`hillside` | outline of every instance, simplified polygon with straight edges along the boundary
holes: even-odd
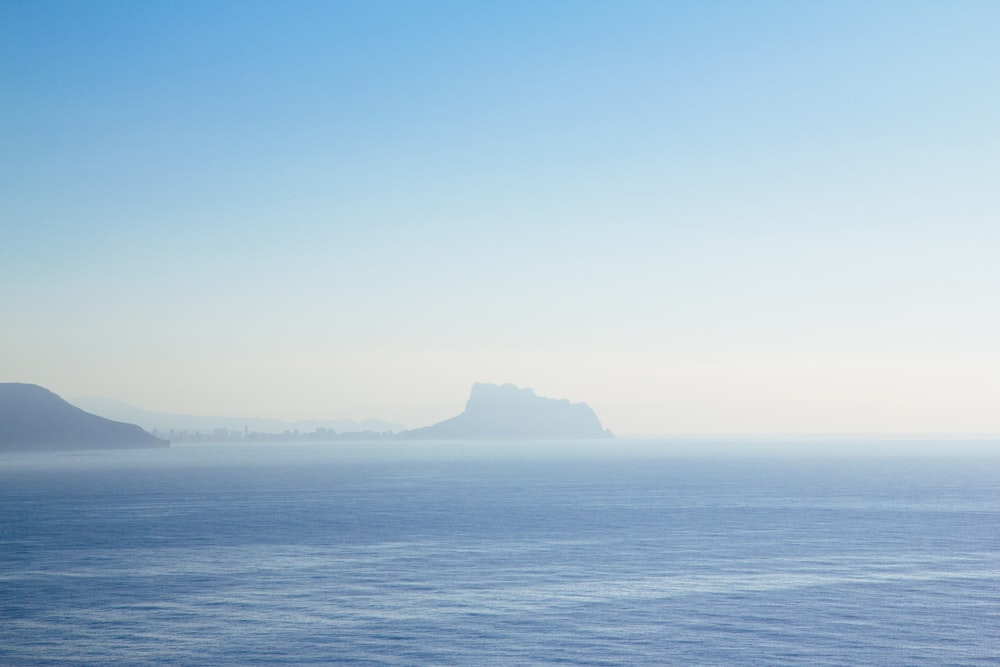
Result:
[[[38,385],[15,383],[0,383],[0,450],[87,449],[167,447],[170,442],[155,437],[135,425],[112,421],[84,411],[70,404],[52,392]]]

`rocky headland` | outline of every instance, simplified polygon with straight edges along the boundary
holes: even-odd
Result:
[[[113,421],[84,411],[70,404],[52,392],[38,385],[18,383],[0,383],[0,450],[62,450],[144,448],[167,447],[169,442],[151,435],[136,425]]]
[[[464,412],[454,417],[430,426],[405,431],[396,437],[408,439],[584,439],[613,438],[611,431],[603,428],[597,416],[587,404],[537,396],[530,388],[519,388],[512,384],[503,385],[476,383],[473,387]]]

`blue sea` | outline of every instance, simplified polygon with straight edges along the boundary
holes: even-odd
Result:
[[[596,445],[373,443],[176,446],[160,450],[0,454],[0,665],[1000,665],[1000,459],[989,452],[951,456],[947,447],[931,452],[787,443],[781,447],[617,442]]]

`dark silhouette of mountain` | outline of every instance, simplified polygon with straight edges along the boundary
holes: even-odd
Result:
[[[144,448],[169,446],[169,442],[155,437],[135,425],[112,421],[86,412],[70,404],[45,388],[36,385],[16,383],[0,383],[0,450]]]
[[[594,411],[584,403],[572,403],[567,400],[539,397],[529,388],[521,389],[511,384],[502,385],[475,383],[464,412],[457,416],[430,426],[403,432],[398,437],[413,439],[579,439],[612,438],[613,434],[602,426]]]

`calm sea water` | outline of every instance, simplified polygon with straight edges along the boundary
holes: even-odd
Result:
[[[1000,458],[807,456],[738,457],[677,455],[651,448],[618,456],[612,449],[580,454],[523,448],[508,454],[458,455],[422,445],[196,446],[151,451],[0,455],[0,665],[670,665],[995,665],[1000,663]]]

